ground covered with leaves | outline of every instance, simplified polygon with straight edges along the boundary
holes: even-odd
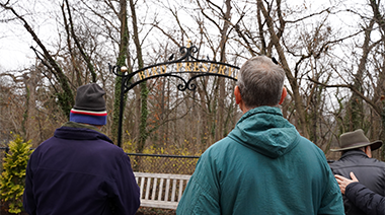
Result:
[[[136,215],[176,215],[176,210],[162,209],[154,208],[140,207],[137,212]]]
[[[176,215],[176,211],[175,210],[161,209],[154,208],[140,207],[137,212],[136,215]],[[13,213],[9,213],[5,211],[7,211],[7,207],[6,204],[2,203],[0,205],[0,215],[16,215]],[[22,212],[17,215],[28,215],[26,212]]]

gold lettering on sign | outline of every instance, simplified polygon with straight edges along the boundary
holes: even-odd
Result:
[[[180,62],[175,64],[177,65],[171,67],[172,70],[176,69],[176,72],[194,72],[211,73],[215,73],[230,77],[236,79],[238,79],[238,72],[236,72],[236,68],[231,67],[227,65],[218,64],[209,62]],[[151,76],[155,76],[167,73],[168,68],[168,64],[161,64],[150,68],[136,73],[139,75],[139,79],[142,80],[147,78],[151,78]]]
[[[189,67],[191,67],[191,63],[190,62],[186,62],[185,65],[185,71],[191,72],[191,68]]]
[[[157,67],[153,67],[152,70],[152,77],[154,75],[158,75],[157,69],[159,68]]]
[[[166,73],[167,70],[167,66],[166,65],[162,65],[160,68],[160,73],[162,74]]]
[[[177,67],[176,70],[178,73],[181,67],[182,67],[182,63],[177,63]]]
[[[220,65],[218,72],[218,74],[220,74],[225,75],[224,71],[226,67],[225,65]]]
[[[194,62],[193,72],[194,71],[195,72],[199,72],[200,70],[199,66],[197,62]]]
[[[229,70],[229,72],[228,76],[231,77],[232,77],[232,73],[234,72],[235,68],[229,67],[228,72]]]
[[[140,70],[139,75],[140,80],[147,78],[146,77],[144,73],[146,71],[141,71]]]
[[[216,64],[212,63],[208,72],[210,73],[214,73],[214,70],[216,66]]]
[[[207,72],[208,71],[207,62],[203,62],[202,65],[202,67],[205,69],[201,72]]]

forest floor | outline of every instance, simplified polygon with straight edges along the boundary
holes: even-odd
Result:
[[[176,215],[176,211],[175,210],[161,209],[154,208],[140,207],[136,213],[136,215]],[[17,214],[6,212],[6,208],[3,203],[0,208],[0,215],[15,215]],[[26,212],[22,212],[17,215],[28,215]]]
[[[137,212],[136,215],[176,215],[176,210],[165,209],[151,208],[144,207],[140,207]]]

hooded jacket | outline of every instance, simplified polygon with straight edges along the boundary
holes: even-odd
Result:
[[[129,157],[106,136],[89,126],[83,126],[76,123],[70,122],[55,131],[54,136],[39,145],[32,154],[27,166],[26,185],[23,197],[23,202],[25,210],[31,215],[62,215],[76,214],[87,215],[100,215],[117,214],[126,215],[135,214],[140,204],[139,195],[139,188],[137,184],[132,170]]]
[[[228,136],[213,145],[204,152],[198,161],[196,169],[185,190],[177,209],[177,214],[265,214],[294,214],[298,215],[325,214],[343,214],[343,204],[341,194],[337,183],[329,167],[322,151],[314,144],[299,135],[294,126],[284,119],[279,108],[262,106],[251,110],[244,114]]]
[[[330,166],[334,174],[342,175],[347,178],[350,178],[350,172],[353,172],[361,184],[365,186],[372,191],[382,196],[385,196],[385,162],[383,162],[373,158],[369,158],[364,152],[358,149],[350,150],[345,152],[338,161],[331,163]],[[355,204],[351,202],[348,198],[344,197],[345,214],[350,215],[362,215],[367,214],[358,208]],[[385,215],[385,210],[383,214]]]

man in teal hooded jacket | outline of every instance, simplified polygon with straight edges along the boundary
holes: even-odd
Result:
[[[319,214],[338,215],[344,214],[342,197],[337,183],[329,167],[323,152],[314,144],[300,135],[294,126],[284,118],[278,105],[282,103],[287,93],[283,85],[285,74],[281,67],[265,56],[250,58],[239,71],[237,85],[234,91],[236,102],[244,114],[228,136],[214,144],[203,153],[178,205],[177,214],[183,215],[194,214],[235,214],[266,215],[270,214],[305,215]]]

